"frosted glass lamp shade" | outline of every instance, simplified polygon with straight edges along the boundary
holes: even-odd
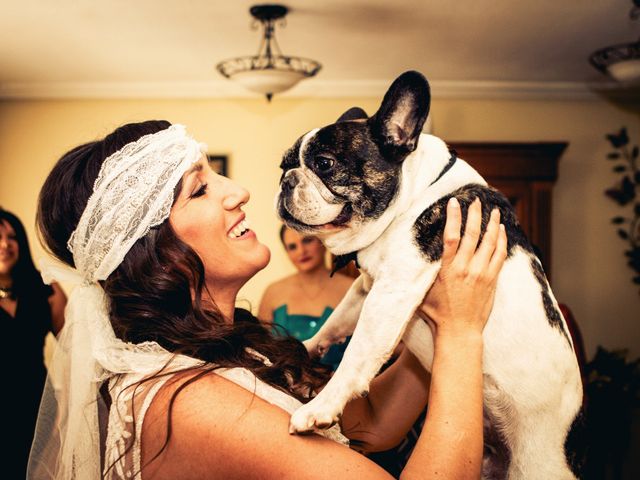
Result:
[[[608,66],[608,72],[611,77],[622,83],[635,83],[640,82],[640,59],[628,59],[630,60],[619,61]]]
[[[230,78],[236,81],[244,87],[250,90],[264,95],[280,93],[286,91],[294,86],[306,76],[303,72],[275,70],[271,69],[257,70],[240,71],[233,74]]]

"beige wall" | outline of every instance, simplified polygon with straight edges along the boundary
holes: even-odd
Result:
[[[36,259],[41,253],[33,228],[37,193],[47,173],[57,158],[69,148],[105,134],[122,123],[157,118],[185,124],[197,139],[208,143],[210,152],[230,155],[230,176],[252,191],[252,200],[246,208],[249,219],[261,240],[272,248],[272,263],[243,289],[241,295],[256,311],[261,293],[269,282],[292,271],[279,244],[273,205],[279,174],[278,165],[281,154],[303,132],[334,120],[343,110],[357,103],[371,113],[377,108],[378,99],[276,99],[271,105],[262,100],[164,100],[0,101],[0,205],[18,214],[26,224]],[[553,251],[554,290],[558,300],[569,305],[581,327],[589,356],[599,343],[611,348],[630,348],[634,356],[640,355],[640,290],[630,282],[632,271],[626,266],[622,243],[608,219],[622,211],[603,195],[603,190],[611,185],[616,177],[604,158],[608,150],[604,135],[627,125],[634,141],[640,142],[639,116],[599,100],[577,101],[480,101],[435,99],[433,105],[434,133],[448,141],[569,141],[569,146],[560,163],[560,177],[554,192]]]

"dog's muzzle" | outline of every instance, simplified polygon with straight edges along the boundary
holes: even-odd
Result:
[[[286,172],[281,182],[281,189],[283,194],[287,196],[291,195],[291,194],[295,188],[299,183],[299,178],[294,170],[290,170]]]
[[[311,177],[298,169],[293,169],[286,172],[282,178],[279,205],[282,208],[299,222],[311,226],[319,226],[333,222],[343,209],[344,203],[334,203],[335,197],[318,179],[315,183],[316,176]]]

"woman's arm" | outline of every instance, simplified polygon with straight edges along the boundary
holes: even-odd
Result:
[[[211,373],[188,386],[176,397],[171,420],[171,438],[166,447],[156,459],[151,461],[163,446],[167,432],[167,414],[171,397],[182,380],[164,386],[155,397],[145,417],[142,430],[142,477],[146,480],[172,480],[177,478],[202,479],[305,479],[309,480],[359,478],[370,480],[390,480],[392,476],[364,456],[345,446],[315,434],[304,436],[290,435],[288,431],[289,415],[283,410],[270,404],[241,387],[215,374]]]
[[[56,337],[64,325],[64,311],[67,301],[66,295],[60,286],[56,283],[52,283],[51,286],[53,290],[53,294],[49,297],[48,301],[50,306],[52,322],[51,328]]]
[[[405,348],[395,362],[373,380],[368,397],[355,399],[348,403],[343,414],[341,425],[344,434],[351,439],[360,451],[371,452],[387,450],[399,444],[425,407],[429,393],[430,375],[411,352]]]
[[[478,479],[480,475],[483,450],[483,396],[482,357],[483,350],[482,331],[492,308],[498,274],[507,255],[507,240],[503,225],[499,225],[499,212],[493,211],[482,242],[476,250],[480,234],[481,220],[480,202],[476,200],[469,208],[464,238],[460,240],[461,212],[455,199],[448,204],[441,271],[425,302],[417,312],[427,319],[434,332],[435,351],[428,410],[423,431],[403,473],[403,477],[418,472],[430,478]],[[424,465],[428,465],[428,471],[424,472]]]

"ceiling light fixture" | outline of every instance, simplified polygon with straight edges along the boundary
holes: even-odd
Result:
[[[258,23],[264,28],[264,34],[257,55],[233,58],[220,62],[216,68],[225,77],[236,81],[249,90],[265,95],[269,102],[274,94],[283,92],[291,88],[303,79],[314,76],[321,68],[321,64],[316,61],[304,58],[288,56],[282,54],[275,38],[275,24],[279,19],[284,25],[284,19],[289,9],[283,5],[271,4],[251,6],[250,13],[254,18],[252,28],[256,28]]]
[[[592,65],[601,72],[610,76],[619,82],[626,84],[632,84],[640,82],[640,40],[635,42],[613,45],[596,51],[590,55],[589,60]],[[633,6],[629,14],[631,20],[637,20],[640,16],[640,0],[632,0]]]

